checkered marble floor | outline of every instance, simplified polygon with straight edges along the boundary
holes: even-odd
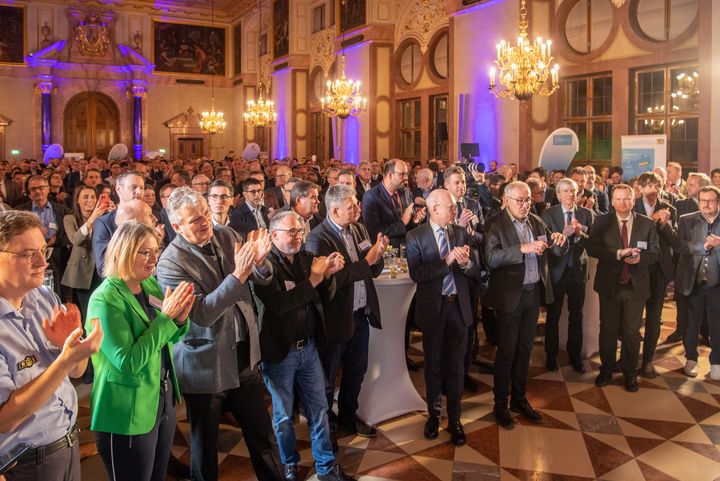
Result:
[[[720,384],[709,380],[708,348],[700,348],[700,375],[692,380],[682,373],[684,361],[682,346],[662,344],[658,347],[656,367],[660,375],[652,380],[642,380],[638,393],[625,392],[620,374],[608,387],[600,389],[593,384],[599,363],[597,355],[587,361],[588,373],[579,375],[561,358],[560,372],[545,372],[542,339],[538,338],[533,354],[528,399],[544,415],[545,423],[537,427],[518,417],[516,429],[508,431],[497,428],[492,413],[492,375],[480,373],[474,366],[472,374],[480,386],[478,393],[465,393],[462,408],[467,444],[459,448],[452,446],[448,433],[442,432],[436,440],[428,441],[423,438],[424,413],[414,413],[382,423],[375,439],[347,436],[340,439],[339,461],[347,471],[362,481],[455,481],[516,480],[565,481],[602,479],[607,481],[660,480],[700,481],[720,480]],[[241,481],[255,480],[240,430],[231,424],[223,424],[220,439],[220,479]],[[107,480],[99,457],[93,453],[92,433],[85,431],[82,435],[84,459],[82,464],[83,480]],[[296,425],[302,462],[301,478],[315,479],[307,427],[302,418]],[[188,438],[189,428],[181,408],[173,454],[185,463],[189,460]],[[667,304],[661,341],[674,330],[674,305]],[[88,425],[88,396],[86,387],[81,387],[81,428]],[[410,373],[419,392],[424,395],[422,372]],[[411,354],[421,356],[421,338],[415,336]],[[484,346],[480,356],[492,362],[492,348]]]

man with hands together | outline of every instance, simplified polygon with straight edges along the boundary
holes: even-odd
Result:
[[[97,319],[92,319],[93,332],[85,339],[81,339],[82,331],[79,310],[74,306],[62,306],[58,297],[50,290],[42,285],[47,264],[45,257],[46,245],[39,218],[31,212],[8,211],[0,215],[0,317],[3,327],[0,331],[0,458],[22,443],[28,443],[34,447],[19,458],[13,469],[5,473],[8,480],[80,481],[80,462],[76,421],[78,409],[77,394],[68,376],[80,377],[86,368],[88,357],[99,350],[103,334]]]

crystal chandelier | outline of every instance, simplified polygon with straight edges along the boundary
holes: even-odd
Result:
[[[262,83],[258,85],[258,97],[257,101],[250,99],[247,103],[247,109],[244,113],[244,120],[246,124],[252,127],[259,126],[261,127],[275,123],[277,120],[277,112],[275,111],[274,102],[271,100],[264,100],[262,93]]]
[[[678,86],[677,90],[671,92],[671,96],[674,100],[673,104],[677,103],[681,103],[693,109],[698,109],[698,104],[699,94],[698,79],[699,75],[697,71],[691,72],[682,72],[677,75],[676,78]]]
[[[612,3],[615,7],[620,8],[624,5],[625,1],[626,0],[612,0]]]
[[[357,116],[366,110],[367,98],[361,96],[360,85],[360,81],[354,81],[347,78],[345,73],[346,57],[343,51],[338,60],[338,69],[339,75],[333,83],[329,79],[326,86],[327,90],[326,95],[321,98],[321,109],[324,114],[329,117],[337,117],[344,120],[350,116]]]
[[[222,133],[224,132],[226,125],[223,112],[215,112],[214,85],[214,74],[211,78],[211,107],[210,112],[202,112],[201,116],[200,127],[203,133],[213,134]],[[214,0],[211,4],[211,26],[214,26]]]
[[[521,101],[529,100],[533,95],[550,96],[558,89],[558,72],[560,67],[556,64],[552,69],[548,68],[553,59],[551,55],[551,40],[543,41],[539,36],[533,44],[527,37],[528,22],[526,18],[527,12],[525,5],[525,0],[521,0],[519,29],[520,33],[515,47],[511,46],[509,42],[502,41],[496,46],[497,54],[496,67],[490,68],[490,90],[497,98],[514,98]],[[501,86],[496,89],[496,72]]]

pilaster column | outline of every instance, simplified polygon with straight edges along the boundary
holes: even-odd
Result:
[[[144,82],[134,82],[127,93],[128,97],[133,99],[133,153],[135,160],[141,160],[143,156],[142,129],[142,100],[146,95],[147,90]]]
[[[51,97],[52,93],[56,92],[57,88],[54,86],[52,76],[48,75],[40,75],[36,77],[38,81],[35,85],[35,93],[41,95],[41,146],[43,154],[52,141],[51,104]]]

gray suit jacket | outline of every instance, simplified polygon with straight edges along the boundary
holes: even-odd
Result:
[[[238,234],[226,226],[214,226],[212,241],[221,268],[207,256],[199,252],[196,247],[179,234],[162,254],[157,266],[157,278],[164,290],[167,286],[174,288],[182,281],[194,282],[196,299],[190,314],[190,327],[186,336],[174,346],[175,367],[181,391],[187,393],[215,393],[238,387],[241,377],[257,375],[255,370],[260,359],[260,353],[258,317],[253,306],[251,282],[241,283],[232,273],[234,269],[234,245],[243,242]],[[239,373],[236,347],[235,332],[236,320],[240,321],[240,312],[246,321],[250,349],[250,368]],[[270,282],[272,275],[272,266],[266,261],[267,275],[263,276],[255,271],[252,277],[253,282],[265,285]]]
[[[63,220],[66,233],[72,246],[68,263],[64,271],[61,284],[72,288],[85,289],[90,289],[95,267],[95,259],[92,247],[92,235],[87,235],[82,233],[73,214],[65,216]]]

